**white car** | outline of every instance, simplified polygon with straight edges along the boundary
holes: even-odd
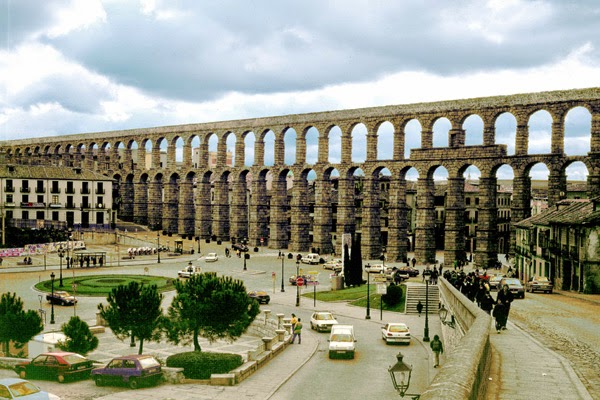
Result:
[[[384,265],[380,264],[375,264],[373,265],[367,265],[369,266],[365,267],[365,271],[369,273],[380,273],[378,274],[384,273],[384,270],[388,269],[388,267],[384,267]]]
[[[329,358],[332,358],[336,356],[354,358],[356,349],[355,345],[356,341],[354,333],[354,329],[352,325],[338,325],[340,324],[332,326],[329,342]]]
[[[336,259],[329,261],[324,264],[323,267],[325,269],[334,270],[332,271],[338,272],[342,271],[343,267],[343,263],[341,259]]]
[[[201,267],[194,266],[192,265],[188,265],[185,269],[178,271],[178,277],[183,278],[188,278],[194,275],[202,273],[202,271]]]
[[[382,339],[386,341],[386,344],[393,343],[403,343],[410,344],[411,338],[411,334],[409,329],[407,325],[403,323],[388,323],[382,327],[381,331],[382,335]]]
[[[323,331],[330,331],[333,325],[339,324],[331,312],[321,311],[316,311],[311,316],[310,323],[310,327],[318,332]]]
[[[216,262],[218,260],[218,256],[217,253],[208,253],[205,257],[205,261],[208,262]]]

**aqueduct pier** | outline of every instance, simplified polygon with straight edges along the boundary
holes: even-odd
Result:
[[[115,196],[120,218],[175,234],[217,239],[248,238],[251,245],[259,245],[262,239],[271,248],[302,252],[316,247],[325,255],[339,249],[342,233],[360,233],[364,258],[378,258],[382,250],[380,210],[381,172],[386,169],[390,172],[386,196],[388,220],[386,249],[388,260],[402,260],[407,254],[407,229],[406,176],[411,167],[418,172],[414,255],[422,263],[435,262],[435,222],[433,173],[440,166],[448,171],[445,222],[445,260],[464,258],[465,246],[464,217],[464,172],[471,165],[480,170],[476,265],[490,268],[497,259],[497,234],[496,173],[501,166],[508,165],[514,172],[511,220],[517,221],[530,216],[531,181],[529,173],[534,164],[543,163],[549,168],[548,201],[551,206],[566,194],[566,168],[575,161],[582,161],[588,169],[587,191],[590,197],[600,195],[600,87],[458,100],[289,115],[272,117],[23,139],[0,142],[8,163],[58,165],[95,170],[115,178]],[[590,150],[586,155],[570,156],[565,155],[565,121],[567,113],[575,107],[584,107],[591,115]],[[546,110],[552,118],[550,152],[546,154],[527,154],[531,133],[528,126],[529,116],[540,110]],[[516,121],[514,154],[507,154],[507,144],[497,144],[496,120],[505,113],[510,113]],[[482,119],[483,129],[481,143],[466,146],[465,119],[474,115]],[[366,159],[360,162],[353,160],[353,130],[360,123],[366,131]],[[379,130],[385,124],[393,127],[390,142],[394,144],[391,159],[378,159]],[[433,147],[433,125],[443,117],[450,121],[446,147]],[[411,148],[407,158],[404,146],[411,140],[404,128],[415,119],[421,125],[420,146]],[[295,134],[295,161],[286,164],[286,137]],[[339,140],[339,162],[330,162],[330,153],[337,142],[332,139],[337,133]],[[364,173],[362,193],[357,194],[354,183],[359,169]],[[209,150],[209,141],[217,140],[215,160]],[[307,138],[315,133],[318,150],[314,150]],[[267,146],[272,146],[273,161],[267,161]],[[246,162],[248,152],[254,153],[253,162]],[[334,193],[338,203],[331,205]]]

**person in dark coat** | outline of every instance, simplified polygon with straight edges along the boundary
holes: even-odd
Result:
[[[514,297],[513,293],[509,290],[509,286],[506,284],[504,284],[501,290],[499,290],[497,297],[497,302],[501,302],[505,309],[506,317],[507,320],[508,318],[511,304],[514,299]],[[506,330],[506,321],[502,327],[502,329]]]
[[[498,300],[495,305],[492,314],[495,320],[495,327],[498,334],[499,334],[506,324],[507,320],[507,316],[506,309],[502,302]]]
[[[419,318],[420,317],[423,309],[423,305],[421,301],[419,300],[417,305],[416,307],[418,314]]]
[[[488,314],[491,314],[491,312],[494,306],[494,300],[491,295],[489,291],[486,291],[481,297],[479,301],[480,305],[480,308]]]

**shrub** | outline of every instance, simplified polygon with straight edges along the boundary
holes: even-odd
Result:
[[[185,377],[189,379],[209,379],[212,374],[226,373],[244,364],[241,355],[236,354],[204,352],[192,351],[190,352],[180,353],[169,356],[166,361],[167,367],[182,368]]]
[[[390,284],[387,289],[387,294],[382,295],[382,299],[385,304],[389,307],[395,306],[401,302],[402,296],[402,289],[400,285]]]

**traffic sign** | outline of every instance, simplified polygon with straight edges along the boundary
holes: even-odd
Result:
[[[303,286],[304,284],[304,279],[302,277],[298,277],[296,280],[297,287],[298,286]]]
[[[319,285],[319,282],[317,281],[310,281],[306,282],[306,285],[309,286],[315,286]]]

